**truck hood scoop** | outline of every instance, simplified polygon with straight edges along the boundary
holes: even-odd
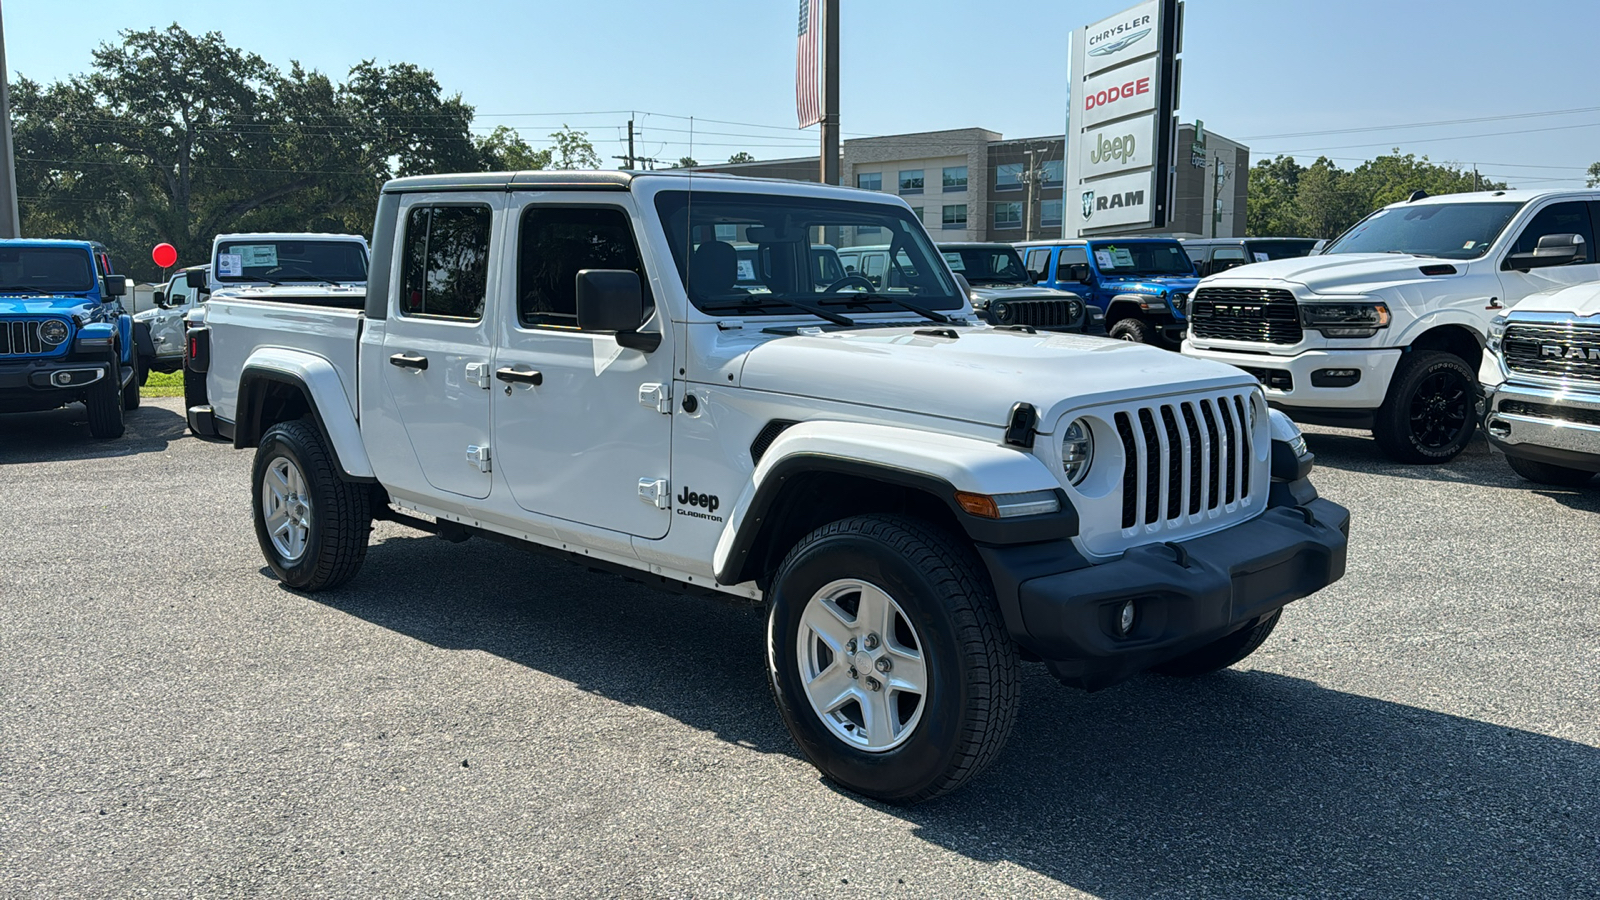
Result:
[[[1082,407],[1105,401],[1251,383],[1249,377],[1233,368],[1139,344],[1072,334],[1038,334],[983,328],[957,328],[958,341],[942,334],[917,334],[918,329],[896,328],[802,334],[771,340],[747,352],[740,381],[742,388],[837,401],[845,404],[922,414],[1003,427],[1015,402],[1031,402],[1042,413],[1041,431],[1048,431],[1067,406]]]

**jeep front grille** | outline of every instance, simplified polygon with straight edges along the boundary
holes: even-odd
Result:
[[[46,348],[40,336],[41,320],[30,320],[0,322],[0,356],[40,355],[44,353]]]
[[[1300,343],[1303,335],[1297,302],[1290,291],[1281,289],[1200,287],[1195,293],[1190,305],[1189,319],[1191,333],[1195,338],[1289,345]]]
[[[991,305],[990,311],[996,325],[1025,325],[1037,328],[1064,328],[1078,325],[1084,309],[1082,302],[1070,299],[1039,298],[1035,299],[1009,299],[998,301]]]
[[[1547,378],[1589,381],[1600,381],[1600,327],[1564,324],[1511,323],[1503,338],[1502,351],[1507,367],[1513,372]]]
[[[1113,420],[1124,451],[1121,527],[1126,530],[1149,526],[1163,527],[1183,523],[1207,513],[1230,509],[1251,496],[1254,458],[1249,411],[1252,400],[1250,393],[1235,393],[1117,411]]]

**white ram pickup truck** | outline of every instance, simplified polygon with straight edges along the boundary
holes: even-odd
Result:
[[[1477,375],[1492,318],[1531,294],[1600,279],[1600,261],[1593,237],[1600,190],[1570,191],[1501,191],[1422,197],[1379,209],[1344,233],[1322,255],[1252,264],[1203,279],[1192,296],[1185,355],[1237,365],[1261,379],[1270,403],[1302,422],[1371,429],[1381,448],[1396,461],[1440,464],[1456,457],[1472,437],[1479,421]]]
[[[192,427],[256,451],[252,488],[257,537],[270,568],[291,588],[327,589],[357,574],[375,517],[451,537],[486,536],[668,586],[766,602],[770,617],[765,652],[778,709],[804,753],[840,786],[891,802],[915,802],[956,788],[997,754],[1018,708],[1019,659],[1043,660],[1065,682],[1094,689],[1147,670],[1196,675],[1236,663],[1262,644],[1286,603],[1324,588],[1344,572],[1349,514],[1310,486],[1311,457],[1292,422],[1268,410],[1259,385],[1239,370],[1121,341],[982,325],[916,215],[899,197],[828,186],[670,173],[538,172],[409,177],[385,185],[376,215],[372,272],[365,310],[278,306],[216,296],[193,335],[191,365],[208,371],[209,403],[187,411]],[[810,248],[862,244],[861,233],[906,255],[910,274],[892,287],[849,276],[825,283]],[[759,287],[739,278],[738,245],[757,247]]]
[[[1590,482],[1600,470],[1600,282],[1531,296],[1491,324],[1489,347],[1479,374],[1487,405],[1486,432],[1490,444],[1504,453],[1512,469],[1525,478],[1540,484],[1576,486]]]

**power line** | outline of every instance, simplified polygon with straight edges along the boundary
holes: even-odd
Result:
[[[1600,112],[1600,107],[1586,107],[1580,108],[1447,120],[1392,125],[1359,127],[1353,128],[1248,136],[1240,138],[1240,140],[1263,140],[1287,138],[1375,132],[1379,131],[1478,123],[1496,121]]]
[[[1414,139],[1403,141],[1384,141],[1295,150],[1259,151],[1265,154],[1282,155],[1300,155],[1314,153],[1326,150],[1349,149],[1378,146],[1393,146],[1397,144],[1410,144],[1473,139],[1487,137],[1517,135],[1600,127],[1600,121],[1563,126],[1554,126],[1546,128],[1496,132],[1429,138]]]

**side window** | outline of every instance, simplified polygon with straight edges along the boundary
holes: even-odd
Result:
[[[407,316],[481,321],[485,305],[491,226],[491,212],[488,206],[413,206],[407,215],[404,242],[400,313]]]
[[[1038,282],[1048,280],[1050,252],[1049,248],[1037,248],[1029,251],[1026,260],[1026,267],[1032,280]]]
[[[1214,274],[1249,263],[1244,247],[1222,246],[1216,248],[1209,261],[1206,265],[1206,274]]]
[[[576,276],[583,269],[625,269],[639,274],[647,305],[650,301],[648,278],[643,268],[627,214],[617,207],[569,207],[529,206],[523,214],[519,228],[517,305],[518,321],[525,326],[557,326],[576,327]]]
[[[1551,205],[1538,212],[1519,237],[1511,252],[1516,253],[1531,252],[1536,249],[1539,239],[1545,235],[1573,233],[1580,235],[1584,242],[1582,255],[1578,261],[1593,263],[1597,258],[1594,246],[1594,235],[1587,202],[1565,202]]]
[[[1086,248],[1079,246],[1061,248],[1058,256],[1056,272],[1056,281],[1061,282],[1070,282],[1074,280],[1069,273],[1069,268],[1074,265],[1088,265],[1088,256]]]

